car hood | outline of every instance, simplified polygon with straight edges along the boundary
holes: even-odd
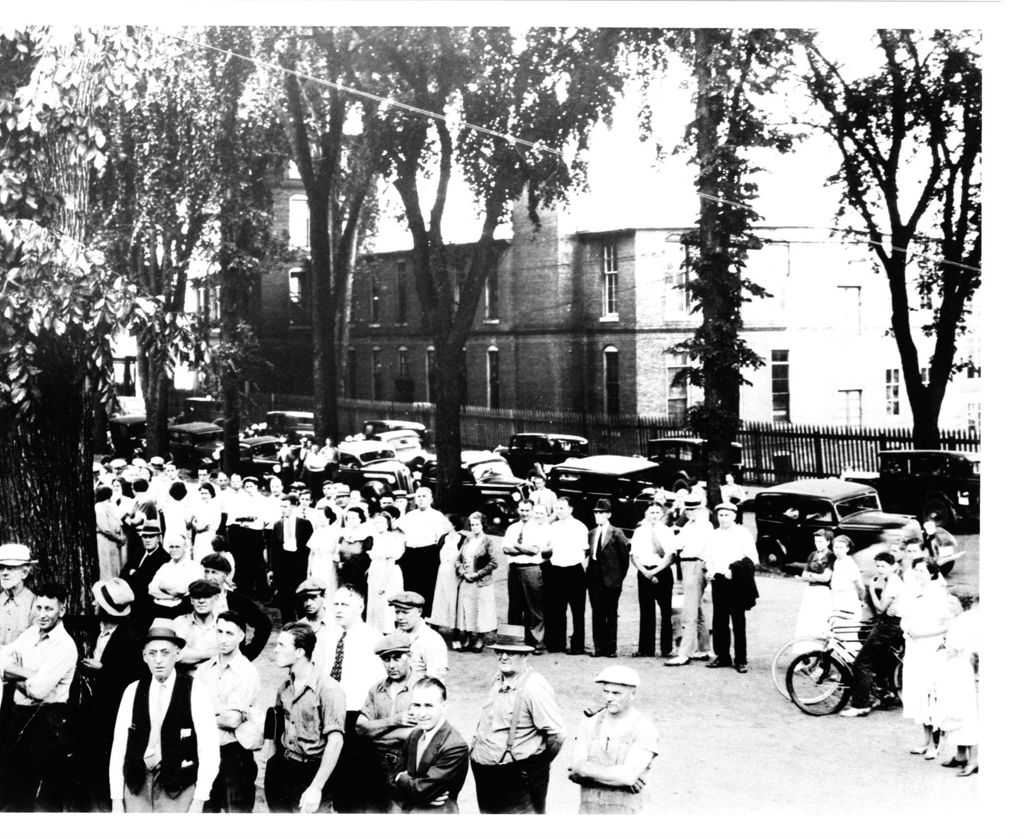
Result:
[[[843,526],[853,525],[879,528],[892,527],[901,527],[913,518],[912,516],[876,510],[865,510],[843,518],[840,523]]]

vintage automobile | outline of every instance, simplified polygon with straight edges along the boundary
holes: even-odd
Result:
[[[517,517],[516,512],[517,503],[526,495],[527,483],[516,477],[505,459],[491,451],[463,450],[460,471],[460,490],[452,506],[460,513],[479,511],[484,514],[486,530],[500,534]],[[437,478],[437,468],[436,457],[430,456],[423,466],[423,484],[436,490]]]
[[[238,473],[244,476],[249,476],[260,478],[280,472],[280,462],[278,458],[278,453],[281,443],[278,437],[264,435],[239,440],[239,458]],[[218,446],[213,456],[213,460],[217,468],[221,468],[222,454],[222,446]]]
[[[395,430],[379,432],[369,439],[380,443],[394,450],[396,457],[412,471],[420,471],[428,455],[423,446],[423,439],[415,430]]]
[[[832,478],[799,480],[770,487],[758,493],[754,500],[759,559],[765,566],[785,566],[789,571],[802,567],[814,547],[813,533],[820,528],[830,528],[835,535],[845,534],[853,541],[853,552],[870,546],[887,534],[901,529],[911,520],[910,516],[883,511],[876,491],[868,485]]]
[[[869,485],[876,489],[884,509],[914,515],[923,521],[928,518],[933,518],[938,526],[949,528],[970,522],[977,523],[980,515],[980,453],[938,450],[887,450],[878,452],[878,473],[844,472],[844,478]]]
[[[423,446],[429,445],[430,437],[428,428],[422,423],[410,421],[383,419],[376,419],[363,422],[361,432],[365,438],[370,439],[380,433],[387,431],[413,431],[421,437]]]
[[[411,493],[412,485],[410,470],[396,456],[395,450],[377,440],[344,442],[337,446],[338,451],[337,464],[331,464],[327,471],[335,481],[339,481],[354,489],[361,490],[369,486],[378,494],[385,489],[392,490],[401,489]]]
[[[215,462],[215,454],[223,444],[223,429],[216,424],[199,421],[168,426],[169,453],[175,465],[188,470],[194,470],[201,465],[209,466]]]
[[[655,491],[664,488],[661,464],[642,458],[617,455],[596,455],[566,461],[550,468],[547,485],[558,495],[568,497],[573,507],[575,516],[589,526],[593,526],[593,507],[598,499],[607,499],[612,506],[611,520],[616,526],[633,529],[640,521]],[[671,502],[675,493],[667,492],[667,497]]]
[[[127,414],[113,417],[107,422],[111,448],[115,456],[129,460],[140,455],[144,451],[146,443],[146,415]]]
[[[546,471],[548,467],[565,461],[570,458],[587,456],[589,452],[589,441],[583,437],[565,434],[543,433],[519,433],[511,436],[508,447],[500,446],[494,450],[507,460],[514,474],[520,477],[526,477],[538,466]]]
[[[314,434],[314,416],[312,412],[302,411],[275,411],[266,412],[265,423],[265,432],[269,435],[275,435],[291,441],[304,437],[312,438]]]
[[[661,485],[674,491],[687,491],[697,483],[707,479],[707,442],[700,438],[672,437],[650,439],[647,450],[647,459],[659,464],[662,470],[659,479]],[[737,483],[742,483],[742,447],[737,443],[732,443],[731,471]]]

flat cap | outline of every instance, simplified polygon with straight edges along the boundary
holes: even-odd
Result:
[[[408,635],[402,632],[394,632],[384,636],[375,646],[374,651],[376,655],[380,656],[394,652],[408,652],[411,648],[411,640]]]
[[[389,598],[388,603],[397,609],[405,610],[413,608],[423,608],[425,605],[425,600],[423,596],[414,591],[402,591]]]
[[[598,683],[605,683],[622,685],[632,687],[639,687],[640,683],[640,679],[635,670],[623,665],[610,665],[602,670],[595,679],[594,681]]]
[[[189,585],[188,590],[189,597],[196,598],[207,598],[215,596],[220,593],[220,587],[214,582],[204,579],[194,581]]]
[[[213,553],[207,555],[202,559],[200,564],[204,567],[230,574],[232,570],[231,564],[226,557],[219,553]]]
[[[301,582],[296,589],[295,594],[301,594],[311,592],[325,593],[326,589],[326,584],[321,578],[314,576],[310,576]]]

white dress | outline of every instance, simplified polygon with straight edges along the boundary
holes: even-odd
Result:
[[[325,599],[328,604],[338,587],[337,580],[337,567],[338,545],[341,529],[339,523],[335,523],[315,528],[307,543],[310,550],[308,562],[308,575],[320,578],[326,584]]]
[[[945,650],[940,651],[936,689],[935,722],[945,732],[950,744],[957,746],[974,746],[978,744],[978,703],[977,676],[975,672],[973,658],[979,651],[980,627],[979,609],[975,607],[954,618],[945,637]]]
[[[441,543],[438,569],[433,598],[431,615],[425,620],[434,626],[452,629],[456,624],[456,607],[458,584],[455,568],[459,558],[461,533],[452,532],[445,536]]]
[[[804,636],[824,637],[828,633],[829,619],[832,612],[832,597],[829,584],[805,583],[805,589],[797,619],[794,637],[798,638]],[[831,551],[823,555],[812,554],[808,564],[817,563],[810,569],[820,573],[830,566],[832,559]],[[794,647],[794,654],[816,648],[812,642]]]
[[[217,534],[221,518],[221,508],[216,499],[212,499],[208,502],[196,502],[192,510],[192,516],[197,527],[202,527],[206,529],[194,531],[193,554],[194,559],[201,562],[203,558],[214,552],[212,541]]]
[[[906,637],[906,648],[904,656],[902,701],[904,717],[923,725],[933,725],[935,713],[935,688],[939,662],[938,651],[943,642],[943,633],[917,638]],[[901,625],[905,632],[930,633],[935,632],[948,624],[952,614],[947,593],[941,586],[929,581],[915,596],[904,601]]]

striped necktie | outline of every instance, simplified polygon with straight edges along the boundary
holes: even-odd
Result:
[[[337,681],[341,678],[344,656],[345,632],[343,631],[337,643],[334,662],[330,674],[331,678]]]

